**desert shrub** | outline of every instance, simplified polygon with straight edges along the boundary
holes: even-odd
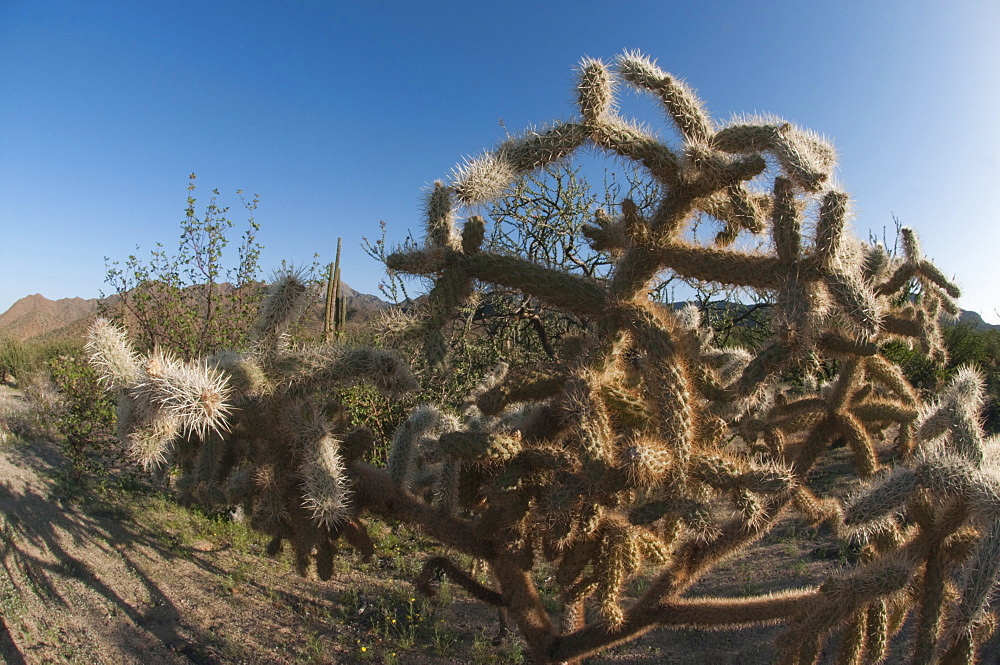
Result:
[[[158,243],[147,262],[132,254],[122,263],[105,258],[107,269],[106,281],[114,291],[113,296],[104,300],[103,313],[116,319],[126,326],[139,348],[146,350],[158,347],[187,359],[224,349],[244,349],[261,295],[259,277],[259,256],[262,248],[255,238],[260,226],[253,216],[258,204],[258,198],[247,201],[237,192],[249,216],[237,250],[237,259],[234,265],[227,266],[224,255],[234,223],[228,216],[229,208],[217,204],[218,190],[214,190],[203,213],[199,213],[195,196],[195,174],[190,174],[189,193],[177,251],[171,255]]]
[[[7,337],[0,340],[0,383],[7,384],[23,385],[29,375],[36,370],[37,360],[31,346],[17,339]]]
[[[56,355],[48,363],[52,379],[59,393],[59,403],[51,409],[55,426],[62,438],[63,446],[76,480],[80,480],[86,472],[96,470],[101,471],[120,466],[120,461],[115,459],[115,453],[119,453],[115,431],[115,402],[100,385],[98,373],[88,362],[81,349],[75,353]]]
[[[366,524],[370,516],[407,522],[441,543],[447,554],[427,558],[416,584],[431,595],[440,576],[448,576],[480,602],[501,608],[515,621],[536,664],[574,662],[652,629],[736,630],[756,625],[783,625],[775,644],[786,664],[812,664],[827,650],[843,663],[882,662],[893,648],[914,663],[970,663],[999,620],[988,602],[1000,576],[1000,441],[982,431],[983,380],[966,365],[928,396],[919,394],[884,348],[893,342],[915,347],[940,367],[948,362],[939,319],[956,311],[957,288],[926,259],[912,230],[904,229],[899,257],[847,235],[848,196],[831,184],[836,155],[827,140],[774,117],[739,117],[717,124],[688,87],[639,54],[624,54],[612,66],[588,58],[580,66],[577,117],[513,138],[461,166],[429,195],[424,239],[385,257],[388,268],[432,282],[421,317],[395,322],[420,342],[429,380],[446,381],[455,362],[450,327],[475,296],[477,283],[493,285],[594,324],[555,346],[547,364],[509,353],[458,405],[420,404],[395,431],[385,469],[364,462],[374,435],[339,422],[342,406],[322,398],[332,387],[367,380],[387,391],[416,388],[398,358],[369,348],[288,348],[281,333],[306,287],[289,278],[274,284],[255,325],[257,353],[184,362],[158,352],[138,357],[122,334],[102,323],[91,333],[92,358],[128,415],[121,432],[136,456],[152,464],[171,459],[184,469],[183,489],[202,503],[242,503],[254,526],[272,536],[271,553],[291,542],[300,571],[329,578],[341,539],[368,557],[375,552]],[[584,274],[484,246],[486,223],[473,212],[503,196],[521,176],[570,157],[585,147],[634,163],[661,186],[648,212],[629,200],[579,229],[579,241],[613,259],[606,271]],[[843,536],[856,561],[808,587],[796,583],[767,594],[749,583],[727,597],[699,594],[695,583],[792,517]],[[650,297],[650,290],[667,270],[693,280],[770,294],[769,336],[748,348],[721,345],[695,306],[676,310]],[[675,127],[679,146],[668,145],[617,113],[615,93],[623,85],[654,95]],[[468,558],[484,560],[493,580],[485,585],[462,566]],[[713,225],[714,238],[689,233],[694,225]],[[915,280],[921,298],[905,297]],[[836,482],[820,476],[838,468]],[[910,642],[899,631],[913,625]]]
[[[7,410],[6,420],[9,431],[23,441],[57,441],[59,434],[55,424],[55,415],[60,407],[61,401],[58,391],[48,372],[37,370],[27,375],[20,387],[21,394],[17,402]]]
[[[919,348],[895,340],[882,346],[883,354],[899,365],[909,381],[926,396],[931,396],[936,392],[963,367],[973,367],[983,376],[986,402],[983,413],[983,425],[990,434],[1000,433],[1000,414],[997,409],[1000,398],[1000,330],[977,330],[973,325],[965,323],[943,325],[942,332],[943,345],[947,352],[947,360],[944,364],[936,362]]]

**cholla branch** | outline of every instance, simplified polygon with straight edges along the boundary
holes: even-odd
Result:
[[[425,241],[387,256],[387,267],[434,282],[419,317],[392,326],[423,342],[422,363],[447,368],[449,350],[443,331],[483,283],[501,287],[529,301],[587,323],[577,338],[552,341],[545,363],[506,362],[458,406],[421,405],[394,432],[388,469],[375,469],[361,458],[372,437],[339,431],[328,388],[367,380],[389,394],[416,387],[401,358],[382,350],[333,347],[289,348],[285,335],[306,290],[293,273],[280,276],[261,308],[255,349],[189,365],[157,352],[137,359],[117,331],[95,329],[91,350],[108,386],[121,393],[122,433],[139,457],[152,465],[177,453],[193,456],[197,477],[179,484],[195,498],[242,502],[254,526],[292,545],[299,570],[330,576],[335,542],[342,537],[370,555],[363,519],[370,515],[416,525],[447,549],[486,561],[497,590],[480,585],[444,558],[428,561],[421,581],[442,570],[484,603],[503,606],[518,626],[536,664],[574,662],[654,628],[736,629],[761,623],[786,626],[776,643],[786,663],[811,663],[834,644],[842,662],[878,662],[898,651],[910,662],[969,662],[993,629],[989,602],[1000,577],[1000,443],[981,428],[982,379],[963,368],[945,389],[925,401],[883,349],[893,340],[919,347],[936,362],[945,358],[939,319],[955,312],[958,289],[926,260],[912,231],[904,229],[901,260],[850,236],[850,197],[832,184],[837,155],[829,140],[773,116],[751,116],[716,122],[692,88],[640,53],[625,53],[612,64],[587,58],[579,66],[575,116],[512,137],[459,166],[426,197]],[[621,200],[595,216],[574,241],[608,254],[609,273],[573,273],[487,244],[486,222],[472,211],[505,195],[519,180],[583,150],[626,161],[657,186],[649,207]],[[863,543],[861,560],[813,587],[748,597],[698,597],[696,583],[722,562],[742,555],[792,513]],[[674,277],[726,289],[756,289],[769,297],[770,328],[758,344],[733,349],[717,342],[693,308],[676,311],[649,298],[652,286]],[[651,94],[667,116],[670,139],[621,113],[617,98],[628,87]],[[815,470],[843,443],[853,461],[846,502],[817,482]],[[545,560],[562,604],[558,617],[543,603],[532,575]],[[926,631],[912,648],[898,634],[912,611]],[[638,599],[629,594],[630,579],[651,576]]]

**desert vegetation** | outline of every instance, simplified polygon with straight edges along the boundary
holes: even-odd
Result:
[[[995,652],[997,616],[991,603],[1000,573],[1000,441],[994,399],[1000,388],[1000,336],[953,324],[959,288],[927,260],[912,229],[901,227],[895,248],[852,236],[850,199],[833,184],[834,150],[825,138],[770,115],[713,120],[691,89],[642,54],[626,53],[611,63],[587,59],[578,68],[576,117],[517,135],[463,164],[428,193],[423,237],[392,251],[381,241],[367,246],[388,268],[390,289],[405,275],[420,277],[428,291],[417,311],[382,318],[379,329],[344,330],[346,311],[338,306],[338,335],[304,336],[298,322],[318,291],[299,270],[280,269],[258,297],[252,222],[241,253],[241,288],[216,307],[214,258],[193,281],[207,285],[195,309],[183,309],[195,295],[135,261],[110,272],[123,303],[119,321],[99,320],[90,330],[85,354],[65,352],[46,361],[62,403],[55,429],[77,484],[104,472],[89,461],[113,451],[156,489],[145,502],[182,504],[249,550],[275,557],[304,577],[334,584],[403,549],[389,572],[411,577],[415,592],[382,590],[378,600],[338,597],[352,612],[324,607],[323,622],[342,623],[369,607],[379,647],[360,643],[326,658],[399,662],[407,648],[433,659],[487,659],[483,630],[500,624],[508,662],[577,663],[633,648],[655,651],[663,634],[695,662],[703,632],[751,635],[735,651],[750,663],[974,663]],[[616,159],[632,168],[627,185],[593,193],[569,162],[584,149]],[[669,143],[618,112],[616,98],[623,86],[651,95],[669,120]],[[478,604],[478,641],[460,637],[448,606]],[[214,200],[200,222],[189,200],[187,235],[222,233]],[[21,380],[27,351],[0,346],[0,370]],[[677,282],[702,294],[695,305],[675,306],[664,294]],[[256,574],[249,560],[226,584],[230,593]],[[158,332],[157,298],[173,303],[164,315],[179,323]],[[751,294],[753,306],[730,308],[737,294]],[[182,274],[161,252],[155,259]]]

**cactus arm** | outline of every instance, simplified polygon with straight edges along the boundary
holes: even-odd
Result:
[[[586,316],[597,316],[604,311],[606,299],[604,291],[595,279],[543,267],[516,257],[478,254],[466,257],[462,264],[474,278],[521,290],[558,309],[562,309]]]
[[[622,79],[639,88],[647,90],[658,96],[669,116],[673,119],[684,138],[690,141],[707,141],[712,133],[711,121],[701,106],[700,101],[685,83],[660,70],[652,60],[638,53],[626,53],[616,59]]]
[[[696,246],[680,242],[674,242],[656,250],[661,265],[667,266],[688,277],[708,282],[716,282],[757,288],[766,290],[779,288],[784,275],[779,271],[780,262],[776,257],[735,252],[713,248]],[[807,271],[803,278],[809,278]]]
[[[436,595],[436,590],[431,583],[438,574],[445,574],[475,598],[490,605],[504,607],[504,599],[501,594],[483,585],[477,581],[448,558],[441,556],[436,556],[426,560],[415,585],[426,595],[432,597]]]
[[[607,151],[635,161],[645,167],[654,178],[665,185],[672,186],[681,183],[682,160],[675,152],[660,142],[644,128],[637,124],[619,119],[613,119],[591,128],[591,138],[594,144]]]
[[[429,535],[445,545],[463,553],[482,559],[489,559],[496,555],[496,545],[493,541],[480,538],[476,535],[475,524],[463,518],[441,514],[435,507],[422,501],[400,488],[385,471],[360,462],[354,462],[347,465],[351,477],[354,482],[353,488],[357,505],[365,510],[384,519],[401,520],[419,526]]]
[[[603,311],[605,299],[604,292],[593,279],[540,266],[530,261],[508,256],[474,254],[469,256],[453,250],[432,249],[402,254],[393,254],[387,257],[386,264],[390,269],[414,274],[431,275],[441,272],[447,264],[452,263],[465,271],[472,277],[511,288],[522,290],[557,308],[561,308],[581,314],[594,316]]]
[[[617,644],[633,639],[655,627],[711,629],[736,629],[745,627],[778,624],[802,613],[823,597],[819,589],[803,589],[747,598],[707,598],[662,600],[650,608],[639,601],[625,612],[622,624],[615,629],[604,622],[593,623],[563,635],[556,639],[549,653],[551,662],[564,662],[582,658]]]
[[[120,393],[140,376],[141,368],[139,358],[124,330],[103,318],[98,318],[88,332],[85,348],[89,353],[90,363],[97,370],[100,382],[116,393]]]

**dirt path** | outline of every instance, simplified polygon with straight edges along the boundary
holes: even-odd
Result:
[[[77,507],[65,501],[54,478],[60,461],[58,448],[50,443],[25,444],[11,439],[0,445],[0,652],[7,663],[208,663],[278,663],[304,660],[294,654],[308,652],[309,621],[303,622],[301,612],[332,616],[344,584],[319,584],[302,579],[283,566],[262,567],[258,559],[211,541],[201,541],[193,547],[171,546],[170,538],[123,518],[122,509],[109,504]],[[334,659],[335,643],[326,620],[322,660]],[[12,395],[9,390],[0,396],[9,412]],[[312,651],[320,656],[314,630]]]
[[[286,555],[274,560],[263,555],[264,539],[243,526],[221,524],[217,534],[206,517],[191,528],[192,514],[167,501],[126,494],[104,500],[94,492],[70,499],[59,479],[64,464],[59,447],[51,442],[26,443],[11,435],[0,438],[0,656],[10,665],[52,663],[111,664],[350,663],[356,662],[465,663],[484,624],[495,630],[495,614],[463,597],[451,597],[446,620],[459,628],[453,633],[428,624],[443,622],[446,610],[416,598],[408,580],[424,554],[412,555],[415,544],[391,546],[393,535],[383,533],[384,552],[368,565],[346,551],[333,581],[300,578]],[[25,406],[18,393],[0,385],[0,417]],[[437,654],[432,644],[440,634]]]
[[[2,636],[4,655],[9,663],[60,661],[100,663],[205,663],[222,662],[211,645],[219,641],[212,633],[213,623],[199,620],[208,614],[245,627],[250,634],[273,627],[254,624],[253,602],[237,608],[220,596],[217,579],[227,574],[225,562],[216,562],[213,555],[178,556],[142,532],[109,516],[94,515],[60,504],[51,482],[38,473],[52,464],[33,447],[6,451],[0,457],[0,501],[3,578],[3,619]],[[243,646],[253,648],[253,638],[248,636]]]

